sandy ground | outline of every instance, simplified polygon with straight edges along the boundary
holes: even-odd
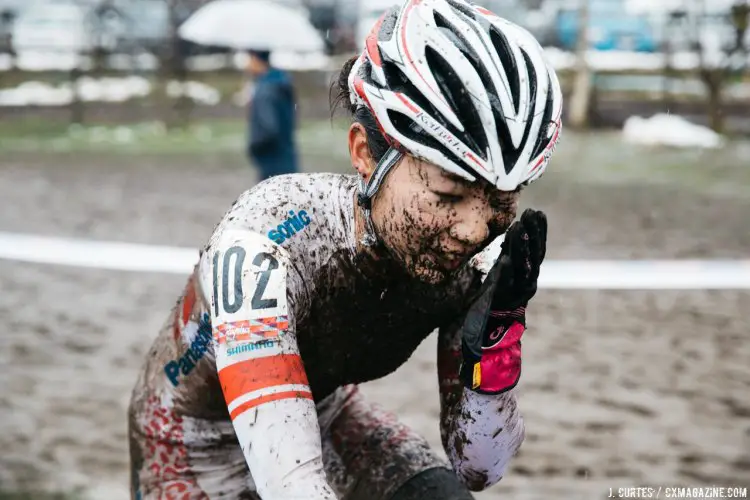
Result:
[[[530,309],[520,398],[527,429],[527,440],[503,481],[476,498],[606,498],[610,488],[643,486],[750,485],[750,323],[745,312],[750,308],[750,292],[579,292],[542,290]],[[0,336],[0,485],[3,489],[30,488],[58,491],[82,490],[90,498],[118,500],[127,494],[127,468],[125,411],[136,371],[158,328],[185,281],[179,276],[110,272],[0,261],[0,314],[5,332]],[[148,157],[46,156],[22,154],[0,158],[0,230],[158,244],[200,246],[209,235],[215,222],[254,175],[237,156]],[[547,210],[551,223],[549,258],[708,257],[748,258],[750,246],[750,199],[730,169],[722,186],[700,189],[689,183],[669,187],[661,183],[576,175],[577,161],[588,139],[578,139],[561,152],[560,168],[527,191],[523,203]],[[364,387],[367,393],[417,428],[439,449],[435,338],[431,336],[399,372]],[[310,169],[332,169],[317,158]]]

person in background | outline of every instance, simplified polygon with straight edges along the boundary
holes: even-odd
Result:
[[[255,86],[249,104],[249,133],[247,153],[250,160],[259,170],[261,182],[276,175],[296,173],[298,169],[295,139],[296,111],[294,88],[288,74],[270,65],[270,51],[250,50],[247,68],[248,72],[254,80]]]

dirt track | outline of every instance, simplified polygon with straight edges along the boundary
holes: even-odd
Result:
[[[477,498],[606,498],[610,487],[657,486],[750,485],[750,321],[742,311],[750,309],[749,292],[559,292],[543,290],[530,308],[521,399],[528,439],[504,481]],[[59,492],[83,487],[92,498],[122,499],[127,485],[125,410],[136,369],[183,283],[182,277],[51,267],[0,261],[0,312],[6,332],[0,337],[0,450],[0,484],[3,488],[36,487]],[[0,159],[0,230],[197,247],[207,238],[220,215],[255,177],[240,157],[60,157],[17,155]],[[547,210],[551,223],[549,258],[708,257],[748,258],[750,243],[750,200],[745,194],[716,190],[701,195],[689,186],[667,188],[654,183],[584,182],[572,163],[579,155],[574,144],[560,154],[569,167],[548,175],[525,194],[524,204]],[[368,393],[425,434],[439,448],[434,337],[429,338],[398,373],[365,387]]]

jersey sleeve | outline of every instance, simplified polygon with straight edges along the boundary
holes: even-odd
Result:
[[[462,318],[457,318],[454,322],[439,329],[437,363],[440,394],[440,427],[443,446],[454,470],[471,491],[480,491],[498,482],[504,474],[511,460],[522,444],[524,437],[524,425],[517,403],[516,389],[497,395],[484,395],[465,389],[459,378],[459,371],[462,360]],[[482,276],[483,281],[501,253],[503,236],[496,239],[473,259],[472,265]]]
[[[517,403],[516,388],[497,395],[484,395],[465,389],[459,378],[459,370],[462,357],[461,350],[461,322],[451,325],[439,330],[438,343],[438,374],[440,393],[440,427],[442,444],[455,472],[471,491],[482,491],[499,481],[524,440],[524,424]]]
[[[259,494],[264,499],[334,499],[335,495],[327,483],[323,467],[317,412],[297,344],[294,328],[294,291],[289,288],[290,259],[286,251],[263,235],[244,230],[224,230],[213,238],[201,261],[201,282],[210,307],[213,343],[219,380],[236,434]]]

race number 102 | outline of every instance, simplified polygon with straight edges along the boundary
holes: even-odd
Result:
[[[217,317],[221,311],[230,314],[237,313],[243,306],[245,294],[242,275],[245,260],[247,255],[245,249],[239,246],[233,246],[226,251],[222,257],[220,251],[215,253],[213,259],[213,283],[214,313]],[[276,298],[264,298],[265,293],[274,270],[279,269],[279,262],[274,256],[266,252],[260,252],[255,255],[252,262],[253,266],[261,269],[258,273],[257,280],[250,304],[253,311],[278,307]],[[232,261],[234,272],[230,271]],[[267,264],[264,270],[263,265]]]

